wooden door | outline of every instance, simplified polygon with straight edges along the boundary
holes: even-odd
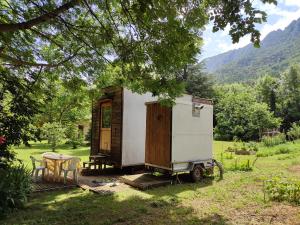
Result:
[[[171,108],[162,106],[157,103],[147,104],[147,108],[146,131],[146,142],[145,159],[146,163],[150,164],[155,165],[162,168],[170,168],[171,164],[171,130],[172,110]]]
[[[111,129],[112,111],[112,103],[110,102],[103,102],[105,103],[101,103],[101,114],[100,133],[100,150],[109,152],[111,149]]]

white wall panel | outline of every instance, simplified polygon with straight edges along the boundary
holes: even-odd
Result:
[[[173,108],[172,131],[172,162],[179,162],[199,160],[206,160],[212,158],[213,130],[213,106],[204,104],[204,108],[200,112],[200,117],[192,117],[192,96],[185,96],[176,100],[176,104]]]
[[[155,100],[151,93],[142,94],[142,95],[132,92],[124,88],[123,118],[122,144],[122,166],[136,165],[145,163],[145,149],[146,127],[146,107],[145,103],[151,101]]]

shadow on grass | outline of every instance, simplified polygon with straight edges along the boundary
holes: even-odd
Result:
[[[79,190],[74,190],[66,194],[62,192],[57,192],[49,193],[44,196],[41,194],[35,196],[25,209],[10,215],[2,224],[72,224],[76,225],[83,224],[91,224],[95,225],[99,224],[103,224],[107,225],[112,224],[228,224],[228,220],[222,216],[214,213],[204,216],[197,216],[192,207],[184,206],[176,197],[168,198],[163,198],[163,195],[159,195],[147,194],[142,196],[136,195],[129,195],[121,196],[117,195],[103,196],[87,192],[83,192]]]

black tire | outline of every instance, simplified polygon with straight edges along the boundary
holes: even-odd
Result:
[[[204,173],[203,169],[201,165],[195,165],[193,169],[190,173],[191,177],[194,183],[195,182],[199,182],[203,177]]]
[[[224,169],[222,164],[214,159],[213,162],[214,160],[214,173],[213,175],[214,177],[220,179],[218,180],[222,180],[223,179]]]

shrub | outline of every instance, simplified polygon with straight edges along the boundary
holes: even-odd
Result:
[[[285,160],[295,158],[295,155],[283,155],[285,156],[280,156],[276,159],[281,160]]]
[[[251,161],[250,159],[242,160],[238,159],[240,158],[235,158],[233,163],[232,161],[229,165],[226,165],[227,170],[234,171],[252,171],[254,165],[257,160],[257,158]],[[224,161],[223,164],[224,166]]]
[[[228,159],[233,159],[234,157],[233,156],[233,152],[228,152],[230,153],[223,152],[225,153],[221,153],[221,158]]]
[[[278,148],[277,150],[273,151],[267,150],[259,152],[255,155],[258,157],[266,157],[276,155],[284,154],[288,154],[292,152],[290,148],[282,147]]]
[[[234,145],[232,147],[228,147],[225,151],[228,152],[235,152],[235,154],[240,155],[248,155],[255,154],[258,150],[257,144],[254,142],[250,142],[248,143],[244,143],[241,145],[237,145],[235,142]]]
[[[251,151],[253,151],[257,152],[259,150],[256,142],[249,142],[248,145],[248,149]]]
[[[65,137],[65,130],[61,125],[60,123],[54,122],[52,123],[45,123],[42,128],[43,134],[46,139],[47,139],[49,144],[50,144],[52,151],[56,151],[55,150],[58,144],[62,142],[62,141]]]
[[[288,148],[282,147],[280,148],[275,151],[275,155],[282,154],[287,154],[291,152],[292,151]]]
[[[250,161],[249,159],[242,161],[240,161],[236,158],[234,162],[229,169],[229,170],[238,171],[251,171],[253,168],[251,164],[250,165]]]
[[[264,157],[273,156],[274,154],[274,152],[271,152],[267,151],[265,152],[259,152],[255,155],[258,157]]]
[[[300,204],[300,181],[298,180],[277,177],[271,179],[264,182],[264,194],[268,195],[269,199],[276,201],[287,201],[291,203]]]
[[[266,136],[262,137],[262,141],[265,146],[270,147],[281,144],[286,142],[286,139],[285,134],[281,133],[277,135],[272,137]]]
[[[5,169],[0,169],[0,178],[1,176],[0,183],[0,216],[14,209],[15,208],[19,208],[23,207],[27,200],[27,196],[31,190],[31,180],[30,171],[26,169],[23,164],[19,163],[19,164],[9,167]]]
[[[293,123],[291,128],[290,129],[287,134],[288,134],[288,137],[292,140],[300,139],[300,126],[295,123]]]

